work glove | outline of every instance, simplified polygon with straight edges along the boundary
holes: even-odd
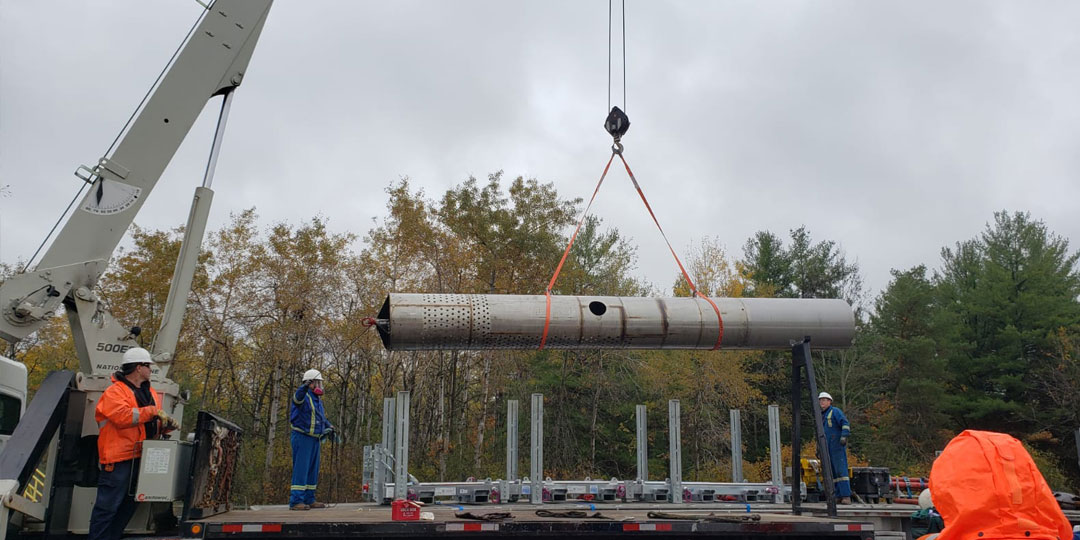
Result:
[[[177,430],[180,426],[178,422],[162,410],[158,410],[157,416],[160,420],[163,434],[165,433]]]
[[[846,446],[847,444],[847,437],[841,437],[840,440],[840,445],[842,446]]]
[[[178,421],[174,418],[170,417],[166,422],[163,429],[164,432],[168,433],[179,429],[180,425]]]
[[[325,430],[322,436],[323,439],[335,444],[344,442],[344,437],[333,428],[332,427]]]

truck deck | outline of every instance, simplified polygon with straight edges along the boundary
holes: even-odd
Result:
[[[260,506],[245,510],[235,510],[207,518],[181,523],[181,537],[206,539],[271,537],[318,539],[360,538],[419,538],[444,535],[456,538],[526,536],[545,538],[584,536],[600,538],[642,534],[702,538],[853,538],[868,539],[874,537],[874,524],[864,517],[833,519],[809,515],[793,516],[785,505],[755,505],[748,514],[745,505],[687,504],[675,508],[669,504],[635,503],[593,505],[576,503],[534,505],[525,503],[481,505],[434,504],[424,506],[421,511],[432,513],[433,520],[392,521],[390,506],[368,503],[348,503],[306,511],[292,511],[286,506]],[[478,519],[496,513],[509,513],[504,519],[492,520]],[[577,512],[571,517],[562,517],[568,511]]]

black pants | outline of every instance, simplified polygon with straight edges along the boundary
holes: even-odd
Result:
[[[137,504],[130,492],[133,488],[133,471],[137,470],[139,459],[115,463],[111,472],[102,468],[99,472],[97,494],[90,521],[88,540],[116,540],[120,539],[127,524],[135,512]]]

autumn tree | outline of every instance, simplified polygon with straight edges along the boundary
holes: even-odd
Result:
[[[502,171],[489,175],[487,184],[481,187],[476,179],[471,177],[462,184],[446,192],[436,212],[441,223],[466,243],[473,254],[477,285],[473,290],[489,294],[502,293],[541,293],[564,247],[563,229],[572,223],[580,199],[566,200],[560,198],[552,184],[541,184],[538,180],[519,177],[512,181],[505,195],[501,191]]]

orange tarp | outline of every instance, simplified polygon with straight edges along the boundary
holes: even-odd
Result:
[[[1006,434],[982,431],[966,430],[953,439],[934,463],[930,476],[930,488],[934,505],[943,517],[946,526],[936,540],[1046,539],[1051,540],[1067,540],[1072,538],[1072,530],[1049,487],[1028,453],[1018,440]]]

